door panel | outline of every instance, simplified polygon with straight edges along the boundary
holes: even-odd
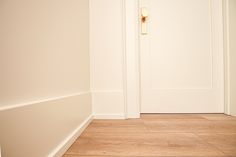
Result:
[[[140,7],[146,7],[149,13],[147,25],[147,34],[140,34],[141,93],[141,113],[218,113],[223,112],[223,51],[222,33],[221,0],[204,0],[140,0]]]

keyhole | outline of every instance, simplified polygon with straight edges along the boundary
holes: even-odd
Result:
[[[147,21],[147,17],[144,17],[144,15],[141,19],[142,23],[145,23]]]

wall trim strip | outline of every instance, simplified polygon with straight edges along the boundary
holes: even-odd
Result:
[[[92,90],[91,93],[123,93],[123,90]]]
[[[93,115],[94,119],[126,119],[125,113],[122,113],[118,114],[95,114]]]
[[[53,97],[45,99],[38,100],[29,102],[22,103],[13,105],[6,106],[0,107],[0,111],[9,110],[9,109],[13,109],[21,107],[23,107],[36,104],[46,102],[53,101],[66,98],[77,96],[81,95],[90,94],[90,91],[82,91],[84,92],[80,92],[72,94],[65,95],[61,96]]]

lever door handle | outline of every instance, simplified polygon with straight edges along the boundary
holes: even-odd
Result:
[[[141,10],[141,32],[143,35],[147,34],[147,27],[148,15],[148,11],[146,7],[142,7]]]

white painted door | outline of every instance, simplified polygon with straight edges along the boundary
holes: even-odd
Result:
[[[140,55],[141,89],[141,113],[224,113],[223,86],[223,46],[222,23],[222,0],[140,0],[140,8],[144,7],[148,10],[147,35],[141,34],[140,28]]]

